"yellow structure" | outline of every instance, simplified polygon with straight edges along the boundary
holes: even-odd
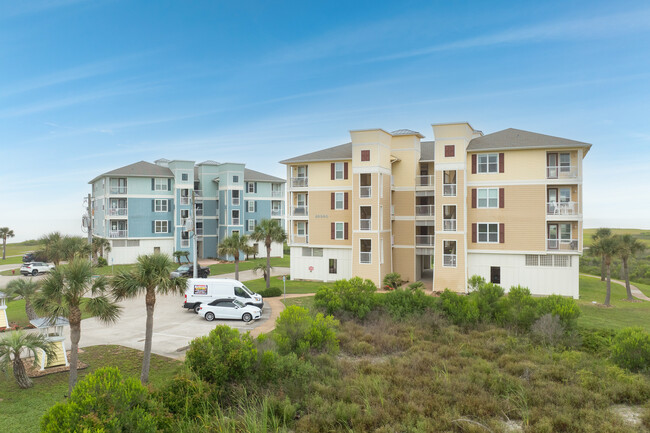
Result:
[[[399,272],[405,280],[426,282],[436,290],[467,291],[467,278],[475,274],[508,288],[514,285],[528,286],[534,294],[560,294],[578,298],[578,257],[582,251],[582,161],[591,144],[515,129],[509,129],[485,135],[466,122],[432,125],[435,141],[423,141],[423,134],[406,129],[389,132],[379,129],[350,131],[351,142],[282,161],[287,166],[288,188],[288,234],[291,251],[291,274],[293,278],[329,281],[356,276],[372,279],[378,286],[386,273]]]
[[[6,312],[7,307],[6,302],[6,294],[2,292],[0,292],[0,328],[3,328],[8,327],[8,320]]]
[[[53,321],[47,318],[38,318],[30,321],[31,324],[38,328],[39,332],[46,337],[47,340],[54,343],[55,355],[48,358],[42,350],[39,357],[41,370],[50,367],[63,366],[61,365],[69,366],[65,345],[64,326],[69,325],[68,320],[62,317],[58,317]]]

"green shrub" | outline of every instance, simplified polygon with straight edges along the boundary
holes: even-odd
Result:
[[[214,390],[211,385],[205,382],[190,372],[184,372],[175,376],[170,380],[166,384],[156,395],[163,405],[167,408],[170,413],[186,418],[191,418],[199,416],[204,413],[212,411],[216,402],[216,397],[214,394]]]
[[[401,277],[399,273],[394,272],[386,274],[383,280],[383,287],[394,290],[402,286],[405,282]]]
[[[474,275],[468,279],[468,288],[469,292],[472,292],[477,290],[486,283],[486,279],[478,275]]]
[[[262,353],[260,357],[255,379],[263,383],[279,383],[293,380],[302,384],[308,384],[313,376],[316,372],[313,366],[308,362],[299,358],[295,353],[289,353],[285,355],[279,355],[276,351],[268,350]]]
[[[647,370],[650,363],[650,335],[641,328],[636,327],[632,328],[625,328],[620,330],[614,338],[611,348],[612,360],[620,367],[635,371]]]
[[[96,267],[103,267],[107,266],[108,263],[106,259],[102,257],[98,257]]]
[[[408,288],[411,290],[425,290],[425,286],[423,282],[421,281],[417,281],[408,285]]]
[[[570,329],[575,327],[580,314],[580,310],[574,299],[565,297],[558,295],[552,295],[538,300],[538,314],[540,317],[545,314],[557,315],[565,328]]]
[[[282,289],[275,287],[271,287],[267,289],[263,289],[259,291],[258,290],[258,294],[265,298],[282,296],[283,292]]]
[[[123,378],[118,368],[111,367],[98,369],[77,383],[69,399],[65,402],[56,404],[47,411],[41,420],[41,431],[50,433],[61,432],[84,432],[88,431],[113,432],[156,432],[158,421],[156,417],[158,413],[155,400],[151,399],[148,391],[136,378]]]
[[[604,355],[608,358],[613,339],[617,333],[612,330],[589,330],[580,328],[579,333],[582,340],[581,346],[583,350],[590,353]]]
[[[543,315],[539,319],[535,321],[531,327],[531,333],[533,338],[546,345],[556,346],[562,338],[565,332],[565,328],[559,316],[548,313]]]
[[[200,337],[192,341],[186,355],[186,365],[202,379],[219,386],[231,381],[235,381],[243,379],[250,375],[253,367],[257,361],[257,350],[249,333],[241,335],[237,330],[225,325],[219,325],[206,336]]]
[[[507,295],[501,301],[503,305],[502,315],[498,321],[502,324],[514,326],[522,330],[529,330],[532,325],[538,317],[538,310],[537,299],[532,297],[528,288],[517,286],[513,286]]]
[[[497,285],[490,283],[478,285],[478,289],[468,296],[475,302],[479,312],[479,317],[483,322],[490,323],[495,322],[497,318],[503,316],[503,305],[500,301],[504,294],[504,289]]]
[[[464,325],[473,324],[477,322],[479,318],[479,311],[476,305],[470,297],[452,292],[446,289],[440,296],[440,307],[450,321],[455,324],[460,325]]]
[[[427,295],[421,290],[409,290],[399,289],[380,296],[379,301],[389,314],[395,319],[402,318],[406,318],[410,316],[423,314],[428,309],[433,309],[436,304],[436,298]]]
[[[377,289],[373,282],[369,280],[364,280],[358,277],[348,280],[339,280],[335,282],[333,286],[324,286],[319,289],[315,296],[315,305],[326,310],[327,314],[334,314],[345,311],[360,319],[364,319],[373,308],[377,304],[374,295]]]
[[[314,317],[312,317],[307,309],[294,305],[286,308],[276,320],[276,327],[273,338],[277,345],[280,354],[294,353],[300,356],[312,350],[334,352],[338,350],[338,340],[336,334],[336,329],[340,323],[331,316],[324,316],[321,312]]]

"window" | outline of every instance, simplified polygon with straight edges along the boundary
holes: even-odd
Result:
[[[559,156],[559,160],[560,172],[570,172],[571,170],[571,157],[570,153],[560,153]]]
[[[360,239],[360,264],[370,264],[372,261],[371,253],[372,249],[372,241],[369,239]]]
[[[335,195],[335,210],[340,210],[344,209],[344,193],[342,192],[336,192]]]
[[[334,179],[336,180],[340,180],[344,179],[344,163],[342,162],[338,162],[334,164],[335,168],[334,174],[335,173]]]
[[[443,231],[456,231],[456,205],[443,205]]]
[[[233,178],[233,183],[238,183],[239,181],[239,176],[237,175],[233,175],[232,180]]]
[[[306,229],[306,223],[304,222],[298,222],[297,225],[297,235],[300,236],[305,236],[306,232],[305,227]]]
[[[329,274],[337,274],[337,259],[329,259]]]
[[[444,151],[445,157],[454,157],[455,155],[455,146],[453,145],[445,145],[444,147]]]
[[[499,198],[499,188],[477,188],[477,208],[498,208],[499,206],[498,198]]]
[[[154,185],[154,189],[157,191],[168,191],[168,179],[162,178],[155,178]]]
[[[560,200],[558,200],[562,203],[567,203],[571,201],[571,192],[570,188],[559,188],[559,192]]]
[[[240,223],[240,218],[239,220],[240,214],[239,210],[232,210],[232,215],[231,213],[232,219],[232,225],[239,225]]]
[[[539,256],[537,255],[526,255],[525,258],[525,265],[528,266],[538,266],[539,262]]]
[[[247,222],[248,231],[253,231],[255,230],[256,220],[252,219],[249,219]]]
[[[232,205],[236,206],[240,204],[240,191],[238,190],[232,190]]]
[[[188,181],[189,177],[188,173],[182,173],[181,176],[181,180],[185,182]]]
[[[303,247],[302,250],[302,256],[305,257],[323,257],[323,248],[313,248]]]
[[[570,256],[562,255],[554,255],[554,266],[557,267],[570,267],[570,261],[571,257]]]
[[[498,223],[478,223],[478,243],[499,243],[499,227]]]
[[[359,229],[365,231],[372,230],[372,206],[360,206],[360,212]],[[380,214],[380,220],[381,218],[381,212]]]
[[[443,267],[456,267],[456,241],[443,241]]]
[[[540,266],[552,266],[552,258],[554,258],[550,255],[542,255],[538,258],[540,258]]]
[[[500,273],[500,267],[491,267],[490,270],[490,282],[493,284],[501,284]]]
[[[572,240],[571,233],[571,224],[569,223],[562,223],[564,224],[559,224],[560,228],[560,238],[561,242],[569,242]]]
[[[361,173],[360,176],[360,198],[368,198],[372,196],[372,178],[370,173]]]
[[[126,246],[129,247],[139,247],[140,245],[140,241],[138,240],[127,240],[126,242]]]
[[[499,155],[496,153],[492,154],[480,154],[477,156],[478,162],[478,173],[498,173],[498,165]]]
[[[443,196],[457,196],[456,179],[456,170],[444,170],[443,173]]]
[[[335,225],[335,238],[336,240],[340,240],[344,239],[344,223],[342,222],[336,222]]]
[[[370,150],[362,150],[361,153],[361,161],[370,161]]]
[[[247,192],[250,193],[254,193],[255,191],[255,183],[253,182],[248,182],[247,185]]]
[[[168,212],[168,200],[166,199],[156,199],[155,202],[155,212]]]
[[[156,220],[155,223],[155,233],[168,233],[168,221],[164,221]]]
[[[250,200],[248,201],[247,202],[247,208],[248,212],[255,212],[255,202],[254,200]]]

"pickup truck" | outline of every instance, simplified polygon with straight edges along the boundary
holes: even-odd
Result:
[[[193,278],[193,264],[186,264],[181,266],[170,274],[170,278],[184,277]],[[200,264],[197,268],[197,278],[207,278],[210,274],[210,269],[207,267],[201,267]]]

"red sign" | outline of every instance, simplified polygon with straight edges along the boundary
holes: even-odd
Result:
[[[309,270],[311,273],[314,269],[314,267],[312,266],[311,267],[310,265]]]

